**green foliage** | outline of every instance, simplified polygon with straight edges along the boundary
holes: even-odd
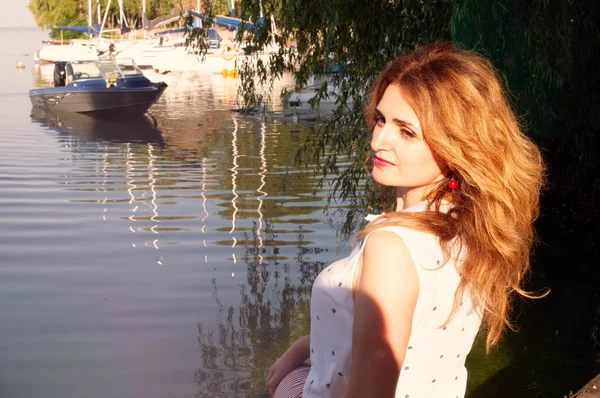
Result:
[[[57,25],[86,25],[88,20],[87,2],[79,0],[29,0],[29,7],[35,18],[37,26],[44,30],[50,29]],[[197,0],[146,0],[146,14],[148,18],[152,19],[181,10],[197,7]],[[142,24],[142,0],[123,0],[123,8],[126,20],[126,25],[132,28],[140,28]],[[208,8],[213,9],[218,13],[229,14],[226,0],[202,0],[201,5],[203,12]],[[118,0],[112,0],[110,6],[106,23],[109,28],[114,28],[112,21],[118,19],[119,13]],[[92,8],[93,24],[98,23],[96,0],[92,0]],[[103,17],[109,0],[100,0],[101,18]],[[64,31],[63,35],[65,39],[80,37],[78,33]],[[58,31],[53,30],[51,36],[56,38],[61,36]]]
[[[369,1],[351,0],[314,1],[309,0],[241,0],[241,19],[256,21],[264,14],[266,22],[255,31],[239,30],[237,38],[245,47],[249,53],[274,44],[278,49],[276,53],[272,53],[267,64],[256,58],[237,66],[241,81],[241,99],[247,108],[259,107],[265,99],[258,94],[276,78],[291,72],[295,75],[296,89],[300,89],[312,79],[318,81],[327,76],[333,84],[339,87],[341,94],[337,109],[302,146],[297,158],[298,163],[304,165],[315,163],[319,165],[315,172],[324,184],[332,174],[340,175],[334,179],[329,199],[341,199],[351,202],[374,205],[377,194],[366,177],[368,173],[365,167],[368,139],[363,116],[367,91],[383,68],[403,50],[440,38],[448,39],[450,35],[448,22],[452,4],[449,0],[422,1],[412,0],[393,2],[386,0]],[[354,217],[363,217],[350,212],[346,226],[351,227]],[[324,84],[315,105],[322,99],[328,87]],[[339,72],[328,74],[335,67],[340,67]],[[275,26],[270,16],[277,21]]]
[[[44,30],[49,29],[56,25],[69,24],[78,21],[85,23],[85,19],[83,16],[83,11],[80,7],[80,2],[76,0],[30,0],[28,6],[34,16],[37,26]]]
[[[178,7],[178,2],[174,0],[153,0],[147,2],[147,15],[149,19],[153,19],[165,15],[169,15],[172,11],[174,9]],[[127,15],[130,13],[126,11]]]
[[[318,132],[302,146],[297,158],[299,164],[317,162],[319,166],[315,173],[325,181],[330,174],[337,174],[329,198],[340,198],[374,206],[379,193],[373,191],[364,168],[367,132],[362,119],[366,93],[379,72],[404,49],[440,39],[452,39],[459,44],[488,56],[505,75],[514,105],[523,117],[523,125],[545,151],[551,174],[556,176],[556,186],[550,186],[552,200],[582,204],[597,203],[600,187],[597,157],[598,104],[599,78],[589,66],[599,55],[598,3],[580,0],[554,2],[546,0],[519,1],[498,0],[376,1],[240,0],[241,19],[257,21],[261,15],[266,16],[265,23],[254,32],[239,30],[237,38],[250,54],[274,43],[279,48],[266,63],[255,59],[238,66],[241,82],[240,96],[247,108],[260,107],[267,98],[262,98],[263,88],[286,72],[293,72],[298,90],[312,79],[319,81],[331,67],[342,65],[340,72],[330,76],[332,83],[340,88],[341,95],[337,112],[317,128]],[[357,197],[361,191],[368,192],[369,198]],[[316,102],[326,93],[324,86]]]
[[[600,148],[596,137],[599,125],[598,92],[600,88],[600,80],[591,66],[598,57],[600,48],[599,3],[579,0],[559,1],[537,0],[518,2],[503,0],[456,0],[451,20],[452,38],[467,48],[474,49],[488,56],[505,75],[509,87],[514,95],[513,101],[520,114],[524,115],[524,123],[529,132],[546,151],[545,155],[550,165],[551,181],[556,182],[556,186],[550,186],[554,199],[562,203],[591,205],[599,199],[600,187],[597,153]]]
[[[76,39],[80,39],[85,37],[87,36],[83,33],[72,31],[62,31],[62,35],[61,36],[61,31],[57,29],[51,29],[50,33],[49,34],[50,38],[57,40],[61,39],[66,41],[69,40]]]
[[[224,15],[229,16],[230,14],[229,8],[226,0],[207,0],[206,6],[206,10],[209,10],[212,14],[213,15]]]

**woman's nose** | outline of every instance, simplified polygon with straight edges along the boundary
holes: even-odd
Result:
[[[371,143],[371,148],[375,151],[389,149],[389,143],[387,139],[388,131],[387,133],[386,125],[382,127],[375,127],[372,134]]]

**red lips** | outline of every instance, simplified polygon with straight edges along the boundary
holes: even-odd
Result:
[[[393,166],[396,165],[392,163],[379,157],[375,155],[374,158],[375,164],[378,166]]]

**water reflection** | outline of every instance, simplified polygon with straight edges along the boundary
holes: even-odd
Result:
[[[201,365],[194,376],[198,387],[197,397],[268,397],[264,384],[266,372],[276,357],[294,340],[308,332],[311,285],[318,274],[329,262],[314,260],[321,254],[329,250],[325,247],[312,246],[306,239],[307,230],[300,224],[292,231],[276,230],[274,223],[264,219],[262,208],[268,193],[265,188],[268,169],[266,153],[267,126],[263,122],[260,126],[259,172],[258,203],[258,219],[250,230],[243,230],[244,239],[237,242],[243,244],[244,254],[239,260],[244,260],[246,267],[246,281],[239,286],[239,303],[235,306],[224,307],[219,297],[219,285],[216,279],[212,279],[218,324],[216,328],[207,328],[202,322],[198,323],[198,340]],[[277,240],[278,233],[294,233],[295,239]],[[295,255],[282,256],[289,244],[295,245]],[[238,157],[236,137],[232,143],[234,160]],[[235,179],[231,183],[235,190]]]
[[[262,264],[263,258],[260,252],[263,245],[262,235],[261,235],[263,216],[261,210],[263,203],[262,198],[267,196],[267,192],[263,191],[262,190],[265,185],[265,176],[267,171],[267,163],[265,155],[265,143],[266,125],[262,121],[260,130],[261,134],[261,141],[260,152],[259,152],[261,163],[259,175],[261,176],[261,185],[257,190],[261,195],[256,198],[259,202],[259,206],[257,211],[259,215],[257,233],[259,240],[257,248],[258,252],[259,259],[259,263]]]
[[[236,191],[237,167],[238,168],[237,160],[239,156],[238,151],[237,144],[237,140],[238,124],[236,118],[233,119],[234,125],[234,129],[232,134],[233,138],[232,142],[233,162],[233,166],[231,170],[232,174],[232,189],[233,197],[231,201],[234,211],[232,217],[232,227],[229,232],[232,236],[233,242],[231,247],[234,248],[237,242],[235,235],[232,234],[235,230],[236,217],[238,210],[236,203],[236,199],[238,198]],[[232,254],[234,263],[236,263],[235,253]]]
[[[304,246],[304,235],[301,230],[297,235],[296,260],[300,268],[297,275],[293,263],[274,261],[264,262],[256,245],[245,245],[245,259],[247,271],[246,283],[240,285],[240,301],[238,305],[225,308],[219,298],[219,288],[216,279],[212,279],[213,295],[219,316],[217,330],[204,327],[202,322],[198,324],[198,341],[202,366],[196,371],[195,380],[198,386],[197,397],[228,397],[235,396],[268,397],[264,384],[266,372],[276,357],[285,349],[289,343],[308,332],[311,285],[318,274],[327,263],[311,260],[310,256],[326,250],[326,248],[308,247]],[[282,249],[273,243],[272,225],[267,224],[264,246],[272,258]],[[254,228],[253,239],[245,240],[256,242],[258,235],[258,228]]]
[[[34,81],[35,87],[39,88],[44,87],[53,87],[53,82],[54,64],[35,64],[33,69],[34,73]]]
[[[105,140],[119,142],[129,142],[152,143],[156,145],[163,145],[161,131],[156,120],[149,115],[133,115],[129,116],[125,119],[116,117],[112,118],[105,117],[99,118],[76,113],[66,112],[57,112],[43,108],[37,107],[32,107],[31,112],[31,120],[58,132],[71,135],[80,140]]]
[[[202,158],[202,179],[201,181],[202,185],[202,189],[201,193],[204,216],[201,220],[202,224],[201,231],[203,235],[203,244],[204,248],[207,248],[206,237],[206,220],[209,216],[209,213],[207,209],[206,184],[206,179],[207,175],[206,168],[206,158]],[[208,256],[206,253],[204,256],[204,262],[208,264]]]

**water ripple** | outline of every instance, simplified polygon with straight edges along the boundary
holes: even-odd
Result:
[[[33,67],[0,90],[0,316],[3,325],[0,339],[2,392],[11,397],[118,396],[176,397],[193,396],[264,396],[264,372],[292,335],[305,328],[311,282],[321,268],[338,257],[335,233],[323,215],[324,194],[314,196],[315,177],[301,175],[291,166],[295,149],[314,130],[282,123],[268,123],[231,113],[238,81],[219,76],[163,76],[171,80],[164,97],[151,109],[152,116],[127,120],[98,120],[80,115],[60,115],[32,110],[25,92],[34,85],[48,85],[47,71]]]

